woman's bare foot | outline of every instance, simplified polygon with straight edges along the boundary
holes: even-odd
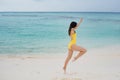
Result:
[[[72,61],[72,62],[76,61],[76,57],[74,57]]]
[[[63,67],[64,73],[65,75],[66,73],[66,67]]]

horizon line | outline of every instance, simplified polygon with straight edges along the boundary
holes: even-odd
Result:
[[[71,13],[74,12],[72,13],[76,12],[80,13],[81,12],[82,13],[87,12],[91,13],[89,12],[93,13],[97,12],[95,13],[120,13],[120,11],[112,11],[114,12],[110,11],[0,11],[1,12],[39,12],[37,13],[41,12],[45,13],[43,12],[52,12],[50,13],[54,12],[58,13],[56,12],[61,13],[59,12],[63,13],[62,12],[66,13],[71,12]]]

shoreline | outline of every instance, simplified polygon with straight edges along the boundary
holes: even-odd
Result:
[[[117,55],[118,54],[119,56],[120,50],[119,51],[120,45],[109,45],[111,46],[107,46],[99,47],[95,48],[87,49],[87,53],[85,54],[89,53],[93,53],[95,55],[112,55],[110,54],[114,55]],[[22,54],[24,53],[20,54],[16,53],[18,54],[0,54],[0,58],[3,57],[8,57],[6,56],[11,57],[31,57],[35,58],[44,57],[52,57],[50,58],[55,57],[59,57],[57,56],[61,57],[64,56],[68,54],[67,51],[64,53],[55,53],[57,54],[53,53],[49,53],[51,54],[46,53],[46,54],[37,53],[25,54],[26,53]],[[72,54],[76,54],[78,52],[76,51]],[[99,53],[97,53],[98,51]],[[104,53],[104,51],[105,51],[105,52]],[[107,51],[107,52],[106,53],[106,51]],[[100,52],[101,52],[102,53],[100,53]],[[114,53],[115,54],[113,54],[113,53]]]

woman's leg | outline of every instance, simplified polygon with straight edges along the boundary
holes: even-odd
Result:
[[[76,45],[72,45],[72,50],[75,51],[79,51],[79,52],[76,57],[74,57],[73,61],[77,60],[77,59],[85,53],[86,53],[87,50],[84,48]]]
[[[68,55],[65,61],[63,69],[64,71],[65,74],[66,72],[66,68],[68,63],[72,56],[73,52],[73,51],[69,49]]]

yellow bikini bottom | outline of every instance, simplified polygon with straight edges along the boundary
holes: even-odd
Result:
[[[70,41],[70,43],[68,45],[68,49],[71,49],[72,45],[77,43],[75,42],[77,41]]]

